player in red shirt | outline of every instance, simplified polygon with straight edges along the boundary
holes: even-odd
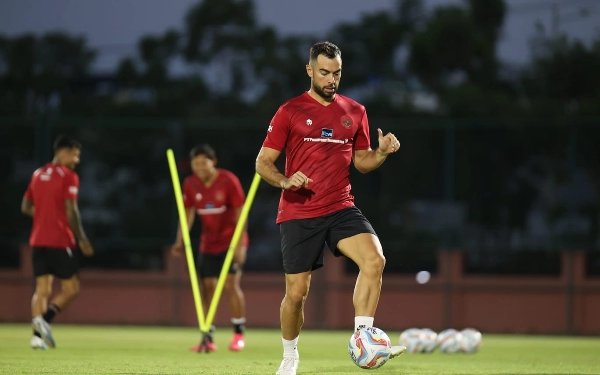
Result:
[[[269,125],[267,135],[256,161],[256,170],[269,184],[282,189],[276,222],[280,227],[283,262],[286,284],[286,291],[281,307],[281,326],[284,351],[283,360],[277,372],[280,375],[295,375],[299,361],[297,342],[304,319],[303,308],[309,289],[312,271],[323,266],[324,251],[327,246],[336,256],[344,255],[354,261],[360,269],[354,292],[355,330],[372,326],[379,298],[385,260],[380,242],[369,222],[355,206],[350,192],[349,169],[352,162],[362,174],[378,168],[391,153],[398,151],[400,144],[392,132],[385,135],[378,129],[379,147],[373,151],[370,147],[369,124],[364,106],[337,93],[342,71],[341,50],[331,42],[321,42],[312,46],[306,70],[311,80],[311,87],[307,92],[282,104]],[[274,164],[284,149],[286,154],[285,175]],[[403,347],[393,347],[392,358],[407,350]]]
[[[216,167],[217,161],[214,149],[205,143],[193,148],[190,153],[191,165],[193,174],[185,179],[183,185],[183,198],[190,229],[193,224],[196,214],[200,217],[202,226],[200,242],[200,254],[197,264],[202,290],[202,300],[204,311],[207,311],[214,294],[219,277],[245,200],[245,196],[239,180],[232,172]],[[244,349],[245,302],[240,283],[242,272],[242,267],[245,262],[248,243],[247,233],[245,230],[235,250],[233,261],[224,286],[231,310],[234,333],[229,349],[233,351],[240,351]],[[211,330],[200,344],[191,348],[192,351],[212,351],[216,350],[212,335],[214,325]],[[179,257],[183,251],[183,244],[180,227],[176,239],[172,247],[172,253]]]
[[[34,218],[29,243],[32,248],[32,260],[36,286],[32,301],[32,311],[34,335],[31,340],[32,348],[45,349],[49,346],[55,348],[55,343],[51,331],[50,324],[58,312],[64,309],[79,293],[80,285],[78,275],[78,247],[85,256],[93,256],[93,249],[83,229],[77,202],[79,179],[77,173],[73,171],[80,160],[81,143],[69,136],[59,136],[54,143],[54,158],[51,162],[36,170],[33,174],[23,199],[21,209],[24,214]],[[54,276],[61,280],[61,290],[48,305],[48,300],[52,293],[52,286]]]

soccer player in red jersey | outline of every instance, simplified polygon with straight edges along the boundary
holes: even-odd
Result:
[[[32,323],[34,334],[30,343],[32,348],[46,349],[48,346],[54,348],[55,344],[52,334],[50,324],[58,312],[65,309],[70,302],[78,295],[80,288],[78,273],[78,247],[85,256],[92,256],[94,251],[83,229],[77,202],[79,186],[79,178],[74,170],[80,159],[81,144],[77,140],[64,135],[58,137],[54,144],[54,158],[51,162],[36,170],[33,174],[23,199],[21,209],[24,214],[33,217],[33,225],[29,241],[32,251],[32,259],[36,288],[32,300]],[[52,292],[52,286],[54,276],[61,280],[61,291],[47,304]]]
[[[283,347],[283,360],[277,372],[278,375],[295,375],[299,361],[297,346],[299,334],[304,321],[303,308],[309,289],[312,271],[323,266],[324,251],[327,246],[336,256],[343,255],[354,261],[360,269],[354,290],[355,330],[372,326],[380,294],[385,259],[380,242],[369,222],[354,204],[349,177],[350,164],[364,174],[381,166],[390,153],[397,152],[401,145],[393,133],[384,134],[378,129],[378,148],[374,150],[370,148],[369,125],[365,107],[349,98],[337,93],[342,71],[341,50],[331,42],[319,42],[312,46],[306,71],[311,80],[310,90],[280,106],[269,125],[266,138],[256,160],[256,170],[266,182],[282,190],[276,222],[280,227],[281,241],[286,288],[280,312]],[[284,149],[286,154],[285,175],[274,164]],[[405,347],[393,347],[392,358],[406,351]]]
[[[245,196],[239,180],[232,172],[216,167],[217,163],[216,153],[210,145],[200,144],[192,149],[190,154],[192,174],[185,179],[183,185],[183,198],[190,229],[196,214],[200,217],[201,223],[200,254],[197,264],[198,271],[201,282],[203,308],[207,311],[214,294],[219,277],[245,200]],[[248,238],[245,229],[235,249],[233,261],[228,273],[224,288],[230,307],[234,334],[228,349],[239,352],[244,349],[245,301],[240,284],[243,264],[245,263]],[[210,352],[216,350],[212,335],[214,326],[198,345],[190,349],[199,352],[204,351]],[[171,250],[174,255],[179,256],[184,251],[180,227]]]

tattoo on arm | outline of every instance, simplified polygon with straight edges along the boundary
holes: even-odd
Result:
[[[66,199],[65,204],[67,213],[67,217],[72,231],[78,242],[79,241],[87,239],[86,235],[83,229],[80,214],[76,200]]]

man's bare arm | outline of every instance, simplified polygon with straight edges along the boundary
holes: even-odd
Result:
[[[256,159],[256,172],[267,182],[271,185],[276,187],[283,188],[284,184],[287,180],[287,177],[280,172],[274,164],[281,152],[271,148],[266,147],[262,147]]]
[[[370,149],[364,150],[354,150],[353,155],[353,159],[356,169],[362,173],[367,173],[381,166],[389,154],[398,151],[400,147],[400,143],[394,134],[390,132],[384,136],[382,130],[378,128],[378,139],[379,147],[375,150]]]
[[[67,216],[71,229],[77,241],[84,241],[88,239],[83,229],[80,214],[76,200],[66,199],[65,204]]]
[[[32,217],[34,216],[35,208],[32,201],[26,198],[23,198],[21,206],[21,212],[26,215]]]
[[[369,149],[367,150],[355,150],[353,155],[354,165],[358,171],[362,173],[366,173],[371,171],[381,166],[386,159],[388,154],[385,154],[378,149],[374,150]]]
[[[195,220],[195,216],[196,212],[194,207],[186,207],[185,210],[186,213],[188,230],[191,230]],[[183,244],[183,237],[181,228],[181,224],[179,224],[175,242],[177,244]]]

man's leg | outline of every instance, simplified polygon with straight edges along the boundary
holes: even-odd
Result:
[[[203,310],[206,317],[206,313],[207,314],[213,299],[216,288],[218,278],[210,276],[212,277],[202,277],[200,280],[202,290],[201,297],[201,302],[203,305]],[[203,351],[212,352],[217,350],[217,346],[214,342],[213,335],[215,328],[214,323],[209,327],[209,331],[203,334],[202,342],[198,345],[192,348],[192,351],[202,352]],[[202,347],[205,342],[206,347]]]
[[[311,271],[301,273],[285,275],[286,285],[286,292],[281,304],[280,313],[282,336],[284,340],[293,340],[298,337],[302,326],[304,322],[304,305],[309,292],[311,277]]]
[[[385,259],[380,242],[375,234],[367,233],[362,233],[340,240],[337,245],[338,249],[345,255],[356,263],[360,270],[354,290],[353,301],[356,316],[374,317],[377,307],[381,290],[382,280],[382,275],[385,264]]]
[[[226,275],[227,277],[224,288],[228,298],[231,312],[234,334],[229,349],[233,351],[239,351],[243,349],[245,345],[245,342],[243,337],[245,326],[245,300],[243,292],[240,285],[242,274],[242,270],[237,270],[235,273]]]
[[[36,277],[36,288],[34,294],[32,298],[31,306],[32,310],[32,318],[35,318],[36,316],[40,316],[46,311],[47,307],[48,299],[50,298],[52,291],[53,275],[44,275]]]
[[[304,322],[304,306],[309,292],[311,277],[311,271],[285,275],[286,285],[286,292],[281,304],[280,315],[283,348],[284,346],[283,360],[276,374],[279,375],[296,374],[296,370],[298,366],[299,358],[297,347],[299,335]]]
[[[40,326],[48,331],[50,330],[49,325],[41,320],[43,320],[42,315],[47,309],[48,300],[52,293],[53,275],[44,275],[36,277],[36,286],[34,294],[31,301],[33,336],[30,342],[30,346],[35,349],[47,349],[48,345],[42,338]]]
[[[231,311],[232,318],[236,319],[245,318],[245,300],[243,292],[240,285],[240,281],[242,276],[242,271],[238,271],[234,274],[228,274],[224,288],[228,298]]]
[[[71,301],[78,295],[80,285],[78,276],[75,274],[69,278],[61,280],[61,290],[52,300],[45,311],[43,315],[35,315],[33,321],[34,330],[37,331],[47,344],[52,347],[55,347],[55,343],[51,331],[50,324],[58,312],[66,308]],[[36,311],[42,311],[37,308],[42,305],[41,301],[36,301]],[[51,289],[51,280],[49,285]],[[45,306],[46,302],[42,302]],[[44,300],[47,301],[47,296]]]
[[[61,279],[61,289],[58,295],[53,298],[50,304],[50,306],[54,305],[58,310],[49,318],[52,320],[56,314],[60,311],[65,309],[78,295],[80,290],[80,283],[78,275],[74,275],[67,279]]]
[[[374,317],[377,307],[381,291],[382,279],[382,275],[385,264],[385,258],[378,237],[371,233],[362,233],[340,240],[338,243],[337,248],[345,255],[356,263],[360,270],[355,286],[353,298],[353,302],[355,309],[355,330],[364,327],[369,327],[373,326]],[[393,346],[391,359],[403,353],[407,349],[403,346]]]

